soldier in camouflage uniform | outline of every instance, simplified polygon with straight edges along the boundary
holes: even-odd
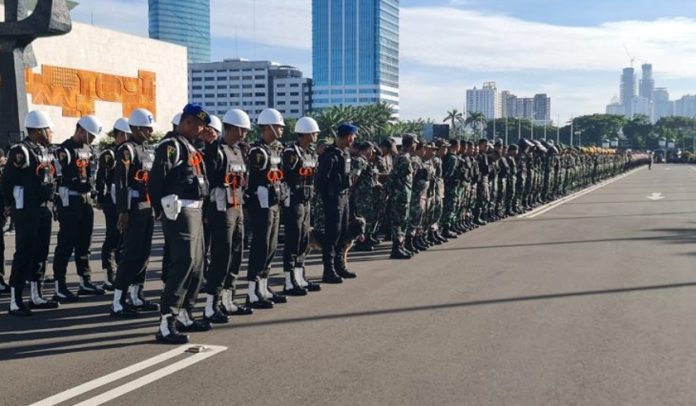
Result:
[[[505,209],[505,214],[508,216],[513,216],[516,212],[516,204],[517,196],[516,192],[517,178],[517,153],[518,149],[517,145],[511,145],[507,148],[507,152],[505,158],[507,161],[509,172],[506,182]]]
[[[409,227],[406,235],[405,248],[409,251],[416,253],[426,250],[428,247],[421,243],[420,236],[426,205],[428,189],[428,167],[423,160],[424,150],[423,143],[416,138],[416,152],[410,156],[413,170],[413,179],[411,197],[409,212]]]
[[[457,238],[458,234],[453,230],[457,206],[457,189],[459,186],[460,180],[458,176],[458,170],[460,163],[458,156],[460,148],[460,144],[458,140],[450,140],[449,148],[446,154],[443,158],[443,164],[442,173],[444,184],[444,197],[443,214],[441,219],[442,235],[446,238]]]
[[[389,210],[389,217],[391,225],[392,249],[390,258],[395,259],[408,259],[412,257],[413,253],[405,249],[404,245],[409,218],[409,213],[413,180],[413,168],[411,162],[411,155],[415,152],[416,142],[413,136],[408,135],[403,137],[402,142],[402,151],[395,157],[393,169],[388,179],[386,186],[390,201]]]
[[[430,193],[432,200],[432,206],[429,212],[427,237],[428,241],[438,245],[448,241],[445,237],[440,234],[439,223],[442,216],[443,210],[445,189],[442,168],[442,159],[446,156],[448,149],[448,145],[444,140],[440,140],[434,144],[427,144],[429,149],[428,154],[432,163],[433,171],[433,175],[430,188]]]
[[[377,173],[371,162],[374,154],[373,144],[368,141],[360,143],[356,143],[357,155],[351,160],[351,175],[353,179],[353,184],[351,196],[351,206],[355,215],[362,216],[366,222],[366,234],[364,240],[356,244],[353,250],[366,252],[374,250],[374,246],[370,239],[373,230],[377,221],[377,207],[378,203],[375,199],[374,188],[378,185]]]

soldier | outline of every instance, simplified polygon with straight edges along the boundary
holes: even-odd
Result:
[[[53,157],[48,151],[52,135],[52,123],[47,114],[41,111],[31,111],[25,119],[24,124],[28,136],[20,143],[13,146],[9,151],[8,162],[3,173],[2,182],[3,197],[5,204],[11,207],[12,216],[16,225],[15,235],[16,247],[9,280],[11,293],[9,314],[17,316],[28,316],[32,314],[30,308],[55,308],[59,306],[56,301],[43,299],[41,285],[45,273],[52,223],[51,212],[47,206],[55,191]],[[30,281],[31,293],[31,300],[28,308],[23,301],[22,296],[25,281]]]
[[[377,174],[371,163],[373,159],[374,151],[373,144],[368,141],[360,143],[356,143],[358,154],[352,158],[351,176],[353,180],[353,189],[350,197],[351,208],[354,214],[361,216],[365,219],[367,232],[364,240],[356,244],[353,250],[358,251],[370,252],[374,250],[374,243],[370,239],[376,223],[377,203],[375,196],[374,189],[378,185]]]
[[[413,170],[413,179],[411,197],[409,212],[409,228],[406,236],[405,247],[408,251],[416,253],[427,250],[428,246],[421,240],[422,227],[426,210],[427,197],[431,174],[430,165],[424,161],[425,153],[424,143],[417,138],[415,138],[416,148],[415,152],[411,157],[411,162]]]
[[[312,230],[318,235],[323,235],[325,227],[325,218],[323,201],[319,193],[315,193],[311,207],[311,212],[310,221]],[[333,138],[324,138],[317,140],[316,147],[317,161],[324,154],[328,145],[333,143]],[[315,182],[316,184],[316,177]]]
[[[460,149],[460,144],[458,140],[450,140],[448,151],[443,158],[443,167],[442,172],[444,184],[444,202],[443,213],[441,221],[444,237],[450,239],[455,239],[459,236],[453,231],[457,207],[457,193],[461,180],[459,176],[459,166],[461,162],[458,157]]]
[[[89,258],[94,216],[91,195],[93,189],[92,180],[92,164],[93,152],[90,144],[102,132],[102,125],[95,116],[85,116],[78,121],[74,135],[60,145],[56,152],[57,156],[56,171],[59,198],[57,204],[59,228],[53,263],[53,270],[55,282],[55,299],[62,302],[75,302],[79,298],[67,289],[66,276],[68,262],[74,251],[75,263],[80,280],[79,295],[103,295],[104,290],[94,285],[91,281]]]
[[[346,242],[350,213],[350,195],[351,181],[350,177],[351,167],[351,161],[349,150],[357,136],[358,128],[351,124],[345,123],[338,126],[337,131],[337,137],[333,145],[328,146],[324,154],[320,155],[319,164],[316,176],[316,184],[324,205],[325,221],[324,237],[322,243],[323,274],[322,279],[323,283],[335,284],[342,283],[344,278],[355,278],[356,274],[347,270],[343,255],[343,246]]]
[[[387,182],[387,189],[390,201],[389,212],[389,219],[391,227],[392,247],[390,259],[409,259],[415,254],[411,251],[406,249],[405,244],[406,231],[408,226],[410,204],[411,204],[414,171],[411,159],[411,154],[415,153],[416,145],[415,136],[407,135],[402,138],[402,147],[401,151],[394,160],[394,166]]]
[[[477,197],[474,210],[474,220],[477,225],[485,225],[486,223],[482,216],[485,216],[490,200],[490,193],[488,181],[488,177],[490,170],[490,166],[488,158],[488,149],[489,145],[487,139],[481,139],[478,143],[478,154],[476,158],[476,161],[480,176],[476,193]]]
[[[248,115],[243,110],[233,109],[225,114],[222,121],[222,138],[214,140],[206,145],[204,162],[210,186],[210,197],[206,202],[205,217],[210,234],[210,262],[204,290],[206,294],[206,304],[203,317],[210,323],[227,323],[231,314],[241,315],[252,313],[252,309],[236,305],[233,301],[234,291],[242,260],[244,233],[243,197],[246,185],[246,164],[239,143],[244,141],[248,131],[251,127]]]
[[[188,342],[188,336],[179,332],[208,331],[211,324],[206,320],[194,319],[191,314],[201,284],[204,259],[203,217],[202,212],[203,203],[208,195],[208,184],[202,154],[192,145],[210,123],[210,115],[198,104],[188,104],[183,110],[180,122],[176,130],[171,136],[160,143],[156,149],[149,188],[156,217],[162,219],[164,234],[170,261],[167,277],[161,297],[161,318],[156,338],[159,342],[171,344],[180,344]]]
[[[508,216],[512,216],[516,214],[517,206],[516,208],[517,195],[516,190],[518,169],[517,168],[517,161],[518,145],[509,145],[506,156],[507,164],[509,168],[509,174],[507,178],[505,201],[505,214]]]
[[[106,277],[102,287],[104,290],[113,291],[113,284],[118,260],[120,256],[119,246],[121,241],[121,235],[117,227],[118,213],[116,206],[116,185],[114,181],[114,171],[116,164],[116,152],[119,146],[125,142],[132,133],[127,118],[119,118],[114,124],[112,135],[114,139],[114,145],[104,149],[98,157],[98,166],[95,184],[95,189],[97,204],[97,208],[103,211],[106,227],[104,240],[101,249],[101,261]]]
[[[297,140],[294,144],[285,149],[283,156],[283,171],[289,194],[285,201],[283,214],[285,235],[284,242],[283,259],[285,280],[284,295],[301,296],[306,295],[308,291],[320,291],[320,285],[308,282],[305,278],[305,257],[308,250],[311,219],[311,203],[314,197],[314,176],[318,161],[317,155],[310,148],[317,140],[320,129],[315,120],[309,117],[302,117],[296,122],[295,129]]]
[[[146,300],[141,296],[151,249],[154,222],[149,191],[149,178],[152,167],[153,157],[147,150],[145,144],[151,138],[155,123],[152,114],[144,109],[136,109],[131,114],[128,121],[131,137],[116,149],[116,158],[113,179],[115,185],[114,190],[118,219],[116,224],[117,230],[122,236],[122,248],[113,284],[114,292],[110,314],[117,318],[133,318],[139,315],[138,310],[155,311],[159,309],[157,305]]]
[[[431,156],[434,173],[431,185],[431,192],[433,200],[433,206],[430,212],[428,236],[428,239],[438,245],[449,241],[440,232],[439,224],[443,213],[445,190],[442,166],[442,160],[447,155],[448,145],[446,141],[442,140],[438,140],[435,144],[429,144],[428,147],[430,150],[427,155]]]
[[[285,125],[282,115],[276,109],[264,109],[259,116],[257,121],[260,128],[260,140],[255,143],[249,153],[249,159],[248,208],[251,222],[252,236],[247,274],[248,288],[247,305],[254,308],[269,309],[275,304],[288,302],[286,297],[275,293],[267,286],[271,263],[277,247],[280,218],[280,203],[285,200],[287,193],[283,180],[283,173],[281,169],[281,158],[276,147],[278,140],[282,137]]]

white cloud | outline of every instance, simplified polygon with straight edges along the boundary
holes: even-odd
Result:
[[[653,21],[627,21],[608,23],[593,27],[567,27],[527,21],[507,16],[458,9],[450,7],[420,7],[416,8],[403,8],[401,12],[401,55],[403,60],[430,66],[453,67],[474,71],[563,70],[604,71],[615,71],[629,63],[623,44],[640,60],[653,62],[657,71],[677,77],[696,77],[696,71],[692,68],[696,63],[696,20],[685,18],[660,19]]]
[[[148,35],[148,7],[146,1],[102,0],[81,0],[80,3],[71,13],[73,20],[85,23],[93,23],[98,26],[132,34],[147,37]]]
[[[252,0],[211,0],[211,20],[212,34],[217,37],[254,41],[260,44],[303,49],[311,49],[311,0],[264,0],[260,1]]]

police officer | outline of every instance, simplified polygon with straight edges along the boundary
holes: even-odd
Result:
[[[248,286],[247,306],[265,309],[272,308],[274,303],[287,303],[287,297],[274,293],[268,286],[268,279],[271,263],[277,247],[280,218],[280,203],[286,199],[287,192],[283,181],[283,173],[281,169],[281,159],[277,146],[278,141],[282,136],[285,125],[282,115],[275,109],[269,108],[262,111],[259,116],[257,122],[260,129],[260,139],[252,147],[249,152],[249,172],[248,193],[249,199],[247,203],[252,231],[252,237],[247,274]]]
[[[118,231],[122,236],[122,250],[113,284],[114,292],[111,314],[114,317],[123,318],[138,317],[138,310],[154,311],[158,310],[157,305],[142,298],[142,290],[150,254],[154,224],[152,208],[148,186],[153,157],[144,144],[151,138],[155,123],[152,113],[144,109],[136,109],[131,113],[129,120],[130,138],[116,149],[116,162],[114,170],[114,192],[116,199],[116,210],[118,214],[116,226]]]
[[[233,109],[225,114],[222,121],[222,137],[206,145],[204,161],[210,186],[210,197],[206,202],[205,217],[210,234],[210,262],[204,290],[206,294],[206,305],[203,318],[212,323],[227,323],[231,314],[251,314],[251,309],[238,306],[232,301],[235,283],[241,267],[244,235],[243,197],[246,185],[246,164],[239,143],[244,141],[248,131],[251,127],[248,115],[243,110]]]
[[[315,120],[309,117],[302,117],[296,122],[295,129],[298,138],[294,144],[285,149],[283,156],[283,172],[289,195],[285,201],[283,214],[284,222],[284,242],[283,259],[285,279],[284,294],[292,296],[301,296],[306,295],[308,291],[319,291],[321,286],[306,281],[305,276],[304,263],[309,241],[311,204],[314,194],[314,174],[317,164],[317,155],[310,148],[317,140],[320,129]]]
[[[343,247],[346,242],[350,211],[349,204],[351,182],[350,175],[351,167],[350,148],[357,136],[358,128],[352,124],[344,123],[337,127],[337,137],[334,144],[327,147],[325,153],[320,156],[319,165],[316,176],[316,184],[324,205],[325,217],[325,231],[322,243],[323,274],[322,281],[326,283],[335,284],[343,282],[343,278],[356,278],[355,274],[347,270],[343,254]]]
[[[112,291],[116,268],[116,264],[120,256],[119,247],[121,240],[121,235],[117,227],[118,213],[116,206],[116,185],[114,181],[114,171],[116,164],[116,152],[119,146],[125,142],[132,133],[127,118],[119,118],[114,124],[112,135],[114,139],[114,145],[104,149],[98,157],[98,166],[95,184],[97,207],[103,211],[106,227],[104,240],[101,249],[101,261],[106,277],[102,287],[105,290]]]
[[[53,262],[53,270],[55,282],[55,298],[60,302],[75,302],[79,298],[67,289],[66,281],[67,265],[74,251],[75,263],[80,280],[79,295],[103,295],[104,290],[94,285],[91,281],[89,258],[94,216],[91,195],[93,189],[92,178],[93,167],[92,163],[93,153],[90,143],[102,132],[102,124],[95,116],[85,116],[78,121],[74,135],[62,143],[56,152],[56,173],[58,181],[58,191],[57,208],[59,228]]]
[[[170,261],[167,277],[161,297],[161,318],[156,338],[160,342],[172,344],[180,344],[188,342],[188,336],[178,332],[210,330],[210,324],[207,320],[193,319],[191,314],[202,280],[204,257],[203,215],[202,211],[203,203],[208,195],[208,184],[202,154],[192,145],[210,123],[210,115],[198,104],[190,104],[184,107],[179,125],[174,133],[158,145],[149,184],[149,188],[156,216],[162,219],[165,239]]]
[[[10,303],[9,314],[19,316],[31,316],[31,309],[24,304],[22,297],[25,281],[31,281],[31,300],[28,306],[36,308],[58,308],[58,302],[42,298],[41,283],[44,277],[52,224],[51,212],[47,206],[55,191],[53,157],[48,151],[52,135],[52,123],[47,114],[41,111],[31,111],[25,119],[24,124],[27,131],[27,138],[10,148],[8,160],[2,179],[2,186],[5,204],[10,206],[16,226],[15,236],[16,248],[12,264],[10,279]]]

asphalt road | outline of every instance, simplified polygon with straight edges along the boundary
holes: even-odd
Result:
[[[403,262],[389,261],[387,245],[373,253],[352,255],[350,266],[360,277],[339,286],[324,286],[322,291],[247,317],[234,317],[230,325],[193,335],[191,342],[228,349],[194,363],[196,355],[184,353],[74,397],[62,404],[95,404],[95,397],[125,384],[124,394],[109,403],[119,405],[279,405],[689,405],[696,403],[696,364],[691,357],[696,353],[696,279],[694,267],[696,252],[696,166],[656,165],[650,172],[646,168],[532,218],[515,218],[492,224]],[[129,321],[112,321],[108,316],[108,299],[100,298],[41,312],[26,321],[0,315],[0,405],[19,405],[33,403],[173,349],[154,343],[155,316]],[[135,380],[181,361],[193,364],[151,383]],[[156,297],[161,286],[154,271],[147,285],[148,296]],[[322,272],[315,256],[309,273],[316,278]],[[1,297],[0,308],[7,309],[7,297]],[[159,270],[158,256],[150,268]],[[659,192],[663,198],[647,199]]]

